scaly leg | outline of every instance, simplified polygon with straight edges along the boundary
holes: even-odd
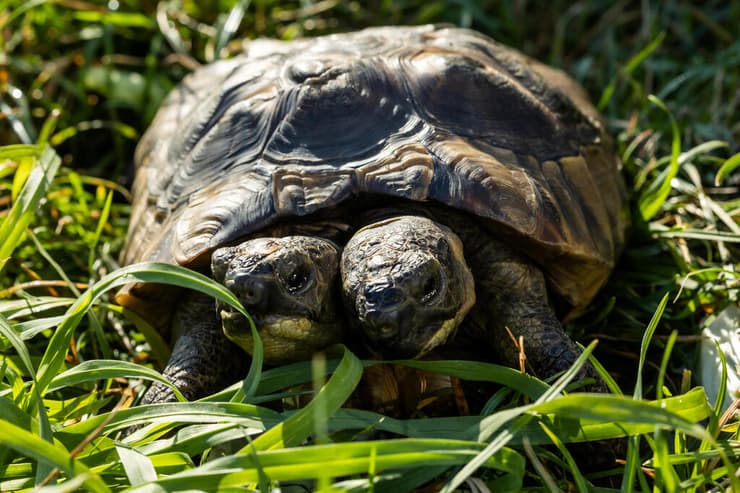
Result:
[[[198,399],[220,390],[246,375],[250,359],[245,352],[225,337],[218,317],[215,311],[215,304],[212,298],[198,293],[188,293],[183,299],[176,311],[173,323],[174,333],[181,332],[173,348],[171,356],[162,374],[179,389],[188,400]],[[155,382],[145,394],[142,400],[143,404],[170,402],[177,401],[170,387]]]

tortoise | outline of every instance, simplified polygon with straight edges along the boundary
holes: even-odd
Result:
[[[324,273],[311,287],[326,306],[321,312],[329,324],[303,316],[305,341],[319,335],[310,351],[345,336],[347,341],[362,339],[380,355],[417,357],[444,345],[455,335],[483,340],[507,364],[517,365],[519,353],[506,331],[524,339],[530,369],[544,377],[572,363],[579,351],[562,329],[560,317],[578,314],[604,284],[623,245],[626,222],[624,192],[619,163],[601,119],[578,84],[568,76],[472,30],[435,25],[412,27],[385,27],[294,41],[257,40],[246,44],[244,54],[203,67],[188,77],[168,98],[137,149],[132,224],[121,261],[159,260],[194,267],[224,280],[223,259],[235,256],[218,250],[245,241],[241,255],[254,255],[255,241],[284,241],[276,251],[289,251],[294,240],[318,242],[325,256],[312,257],[309,271]],[[168,325],[174,300],[182,297],[178,314],[188,328],[193,311],[204,314],[203,304],[156,286],[140,284],[126,287],[118,298],[124,305],[160,318],[159,327]],[[289,292],[280,303],[258,305],[267,321],[273,312],[293,321],[297,305]],[[185,365],[184,373],[213,372],[234,354],[213,365],[211,345],[197,349],[201,363]],[[248,350],[250,342],[233,327],[226,334]],[[342,325],[341,298],[352,330],[325,329]],[[216,315],[208,314],[209,335],[221,329]],[[200,334],[180,344],[193,350]],[[306,357],[287,351],[281,360]]]

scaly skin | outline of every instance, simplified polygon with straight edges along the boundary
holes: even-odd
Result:
[[[243,350],[224,336],[220,321],[215,312],[213,299],[200,293],[191,292],[184,297],[177,308],[173,322],[182,329],[182,333],[174,345],[171,357],[162,374],[175,385],[188,400],[195,400],[217,391],[246,376],[250,360]],[[170,402],[177,400],[170,388],[160,383],[154,383],[145,394],[142,400],[143,404]]]
[[[466,259],[476,276],[476,292],[478,300],[466,322],[466,328],[477,338],[488,342],[496,352],[499,360],[512,367],[519,368],[520,351],[512,337],[518,342],[521,337],[524,342],[524,350],[528,370],[540,378],[545,378],[569,368],[580,354],[580,350],[565,332],[549,302],[545,279],[540,269],[530,260],[494,238],[477,225],[458,220],[455,230],[461,237],[465,248]],[[591,365],[585,365],[578,377],[597,377]],[[598,383],[588,388],[592,391],[606,391],[602,384]]]

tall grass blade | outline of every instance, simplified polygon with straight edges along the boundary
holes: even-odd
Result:
[[[740,166],[740,153],[737,153],[725,161],[717,172],[714,182],[718,187],[722,181],[728,176],[736,169]]]
[[[648,221],[660,211],[669,195],[671,190],[671,182],[677,174],[679,170],[679,158],[681,151],[681,139],[680,130],[674,117],[662,101],[653,95],[649,95],[648,100],[657,106],[667,114],[669,118],[672,132],[671,149],[671,155],[668,167],[654,179],[654,180],[640,196],[638,200],[638,207],[643,220]]]
[[[640,350],[640,358],[639,358],[637,375],[633,397],[638,400],[643,398],[643,380],[642,373],[646,360],[649,346],[655,331],[666,307],[669,295],[667,292],[662,298],[651,319],[643,335]]]
[[[88,261],[88,269],[92,272],[94,263],[96,256],[96,249],[100,239],[103,229],[107,223],[109,218],[113,199],[113,192],[111,189],[107,195],[99,217],[97,226],[92,240],[89,245],[89,249],[90,251]]]
[[[597,108],[601,111],[605,109],[612,97],[616,89],[616,86],[620,78],[625,78],[630,76],[634,70],[640,66],[646,58],[656,50],[662,43],[666,36],[665,32],[661,32],[657,37],[630,59],[622,70],[612,80],[604,90],[597,104]]]
[[[158,382],[170,387],[180,401],[187,401],[178,389],[158,372],[138,364],[117,360],[91,360],[86,361],[55,376],[47,389],[49,392],[87,382],[115,378],[141,378]]]
[[[222,50],[234,35],[239,27],[250,4],[252,0],[238,0],[229,12],[228,15],[222,25],[218,30],[215,42],[214,55],[214,59],[219,59]]]
[[[647,356],[647,352],[650,342],[665,309],[668,299],[668,293],[666,293],[661,300],[643,335],[640,351],[637,374],[633,397],[636,401],[643,398],[643,370]],[[633,488],[634,481],[639,473],[639,437],[631,437],[628,442],[627,460],[622,478],[622,491],[631,492]]]
[[[28,431],[10,423],[5,422],[0,428],[0,444],[10,447],[26,456],[34,459],[40,464],[44,464],[48,467],[55,467],[65,472],[69,478],[82,474],[90,474],[90,477],[84,482],[85,487],[94,492],[106,492],[111,491],[97,475],[92,475],[87,467],[79,461],[70,457],[70,453],[59,445],[50,443]]]
[[[35,369],[32,363],[28,349],[22,339],[16,331],[2,314],[0,314],[0,334],[8,340],[15,350],[21,361],[27,374],[32,378],[36,377]]]
[[[470,461],[447,482],[441,491],[445,493],[450,493],[456,489],[484,463],[491,456],[507,444],[519,430],[525,426],[534,416],[526,414],[538,404],[545,403],[557,397],[577,374],[587,361],[596,344],[595,340],[587,347],[568,370],[561,375],[555,383],[541,395],[534,404],[524,406],[500,412],[483,420],[477,433],[479,441],[485,441],[508,422],[518,418],[508,429],[503,430],[487,445],[485,449]]]
[[[59,167],[61,160],[54,150],[48,146],[33,151],[27,146],[20,148],[12,146],[14,148],[0,150],[0,160],[5,159],[17,160],[37,156],[37,162],[30,174],[8,214],[0,225],[0,272],[22,238],[26,228],[32,219],[37,208],[46,194]],[[28,151],[19,156],[19,151]]]
[[[578,442],[609,439],[631,435],[653,433],[656,423],[645,418],[652,412],[652,408],[632,407],[633,400],[618,396],[573,393],[536,409],[558,417],[557,424],[550,425],[552,429],[569,442]],[[420,438],[451,438],[468,437],[477,438],[478,430],[483,428],[483,418],[479,416],[468,416],[410,419],[402,420],[359,409],[340,409],[330,417],[329,430],[333,432],[344,430],[377,430],[404,436]],[[669,426],[671,419],[678,418],[681,424],[701,422],[712,414],[703,389],[696,388],[683,395],[646,403],[654,407],[658,407],[667,413],[661,424]],[[528,435],[532,444],[546,444],[551,442],[536,423],[530,423],[523,426],[518,434],[511,439],[510,444],[521,444],[521,436]],[[498,413],[486,419],[501,419]]]
[[[542,422],[539,422],[541,429],[546,433],[548,437],[557,448],[565,460],[572,475],[577,489],[580,493],[587,493],[589,490],[588,485],[586,480],[580,471],[573,457],[557,434],[552,431],[549,426]]]
[[[251,449],[260,450],[267,450],[295,446],[301,443],[315,428],[313,421],[316,415],[316,408],[323,409],[329,415],[336,411],[347,399],[355,388],[362,375],[363,368],[361,362],[346,347],[342,346],[343,354],[338,367],[332,376],[316,395],[311,402],[282,423],[266,432],[240,452],[244,453]]]
[[[153,262],[146,262],[128,266],[105,276],[83,293],[67,311],[64,320],[58,327],[51,339],[39,365],[37,382],[34,386],[40,395],[44,395],[56,375],[62,367],[72,335],[83,316],[96,300],[106,292],[132,282],[146,282],[177,285],[182,288],[197,290],[231,305],[246,317],[250,322],[255,340],[255,359],[261,360],[261,355],[257,355],[259,337],[249,316],[233,293],[208,277],[177,265]],[[255,371],[257,381],[259,371]]]
[[[33,383],[36,381],[36,373],[32,364],[28,350],[25,344],[3,316],[0,314],[0,334],[7,338],[19,356],[24,366],[26,371],[31,378]],[[36,393],[37,413],[39,423],[39,434],[40,438],[50,443],[53,442],[53,433],[49,421],[46,409],[41,401],[40,396]],[[48,464],[39,464],[37,472],[37,480],[42,479],[48,475],[51,470]]]
[[[130,484],[133,486],[156,480],[157,474],[151,460],[145,455],[132,448],[124,446],[119,444],[115,447]]]
[[[661,400],[663,397],[663,385],[668,364],[669,364],[670,357],[678,335],[677,331],[673,330],[671,333],[667,341],[663,354],[656,384],[656,399]]]
[[[342,443],[299,447],[257,452],[258,465],[253,454],[240,454],[216,459],[197,468],[164,478],[131,490],[139,491],[156,486],[166,491],[175,491],[183,489],[210,489],[215,483],[221,488],[259,482],[259,469],[263,469],[265,474],[273,481],[287,481],[305,479],[317,479],[329,464],[334,476],[344,476],[364,473],[369,470],[371,459],[377,464],[377,469],[386,472],[394,470],[415,470],[431,467],[462,465],[484,447],[480,443],[457,440],[437,440],[394,439],[375,441]],[[520,454],[509,449],[502,449],[483,463],[484,467],[523,477],[524,473],[524,461]]]

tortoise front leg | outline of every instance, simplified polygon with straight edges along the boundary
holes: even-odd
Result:
[[[244,377],[248,370],[250,358],[244,351],[225,337],[221,326],[221,322],[216,313],[213,299],[205,295],[193,292],[186,295],[176,309],[173,320],[173,334],[180,333],[175,343],[169,360],[163,372],[164,376],[174,384],[189,401],[204,397],[220,390]],[[143,396],[142,403],[147,404],[177,401],[170,387],[158,383],[154,383]]]
[[[477,302],[471,315],[477,336],[486,339],[506,364],[518,368],[520,364],[520,349],[517,342],[522,339],[527,368],[540,378],[546,378],[558,372],[567,370],[582,352],[565,332],[549,303],[545,279],[539,267],[501,242],[476,235],[478,241],[470,241],[472,248],[466,249],[466,254],[472,269],[476,274],[476,290]],[[588,363],[582,369],[578,376],[580,378],[597,376],[594,368]],[[603,383],[599,382],[587,390],[602,392],[606,390]]]

